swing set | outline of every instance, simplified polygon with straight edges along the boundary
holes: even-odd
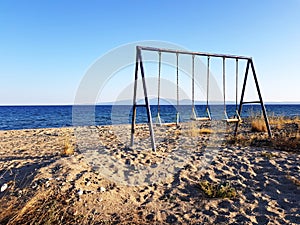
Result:
[[[195,52],[158,48],[140,46],[136,46],[136,53],[135,76],[133,99],[133,108],[131,128],[131,140],[130,145],[134,146],[134,137],[136,122],[136,111],[137,107],[145,107],[146,109],[151,141],[152,149],[154,152],[156,149],[152,118],[146,85],[145,74],[142,57],[142,51],[151,51],[158,52],[158,79],[157,110],[156,125],[160,126],[167,125],[178,125],[180,121],[179,106],[179,55],[192,55],[192,114],[190,119],[196,121],[208,121],[212,120],[209,105],[209,95],[210,61],[211,57],[219,58],[223,58],[223,70],[222,74],[223,80],[223,95],[224,117],[223,121],[227,123],[235,123],[234,135],[236,136],[239,124],[242,120],[241,118],[242,106],[246,104],[260,104],[268,132],[269,137],[272,136],[266,111],[261,94],[252,58],[243,56],[230,55],[199,52]],[[172,123],[162,123],[160,108],[160,90],[162,55],[162,53],[167,53],[176,54],[176,91],[177,96],[176,121]],[[202,56],[207,57],[207,71],[206,76],[207,78],[206,83],[207,87],[206,92],[206,105],[205,116],[201,117],[197,116],[195,104],[195,56]],[[230,119],[227,114],[226,103],[226,92],[225,71],[226,59],[236,59],[236,76],[235,83],[236,88],[235,93],[235,115]],[[244,101],[244,94],[250,67],[252,71],[259,99],[258,101]],[[240,102],[238,105],[238,88],[239,60],[246,60],[247,62],[243,85],[241,95]],[[144,95],[144,100],[145,104],[137,104],[137,83],[139,76],[139,70],[140,70]]]

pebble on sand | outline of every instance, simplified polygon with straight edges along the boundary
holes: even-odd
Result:
[[[1,187],[0,192],[4,192],[8,187],[7,183],[4,183]]]

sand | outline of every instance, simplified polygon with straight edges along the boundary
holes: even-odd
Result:
[[[267,148],[229,144],[226,140],[233,128],[217,124],[213,126],[201,123],[182,124],[180,129],[172,126],[166,127],[155,127],[157,152],[152,152],[147,126],[141,125],[137,128],[134,148],[129,148],[130,126],[126,125],[114,126],[101,126],[5,131],[0,131],[0,186],[3,190],[0,194],[0,224],[23,224],[38,223],[44,219],[29,215],[30,208],[28,203],[40,193],[50,193],[49,190],[55,190],[58,196],[62,196],[64,202],[58,209],[65,212],[64,218],[76,218],[73,222],[68,219],[70,224],[76,224],[76,220],[88,224],[232,224],[300,224],[300,155],[296,152],[290,152]],[[229,198],[209,198],[200,187],[200,181],[214,184],[228,185],[235,190],[236,196]],[[66,146],[73,146],[76,153],[66,156],[62,153]],[[199,133],[199,127],[214,129],[212,134]],[[36,206],[48,205],[39,201]]]

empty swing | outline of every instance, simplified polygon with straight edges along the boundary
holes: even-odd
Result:
[[[207,116],[205,117],[197,117],[195,105],[195,84],[194,86],[195,80],[195,55],[192,55],[192,111],[191,120],[200,121],[206,121],[211,120],[211,119],[208,102],[209,94],[209,72],[210,58],[208,55],[207,60],[208,58],[207,65],[207,85],[206,102],[206,112]]]
[[[179,114],[178,109],[177,110],[176,117],[176,122],[167,123],[163,123],[160,116],[160,90],[161,72],[161,52],[159,51],[158,76],[158,85],[157,102],[157,115],[156,120],[155,122],[157,126],[163,126],[163,125],[167,126],[178,125],[179,121]],[[179,104],[179,95],[178,78],[178,53],[177,55],[177,63],[176,67],[177,69],[176,73],[177,79],[177,108],[178,108]]]
[[[177,96],[177,106],[176,111],[177,109],[176,116],[176,125],[178,125],[180,120],[179,107],[179,54],[177,51],[176,56],[176,80]]]
[[[161,53],[159,50],[159,61],[158,76],[158,90],[157,105],[158,103],[157,109],[157,113],[156,124],[161,125],[162,123],[160,115],[160,87],[161,71]]]
[[[228,118],[226,106],[226,90],[225,73],[225,57],[223,57],[223,94],[224,110],[224,114],[225,118],[224,121],[226,121],[228,123],[238,123],[242,121],[242,120],[238,112],[238,77],[238,60],[236,57],[236,88],[235,93],[236,91],[235,111],[235,116],[234,114],[233,118]]]

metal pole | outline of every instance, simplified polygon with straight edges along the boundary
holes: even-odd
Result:
[[[155,141],[153,128],[151,112],[148,98],[147,93],[146,83],[145,78],[144,70],[143,66],[142,59],[141,51],[138,51],[138,55],[140,64],[140,68],[142,77],[142,81],[143,85],[144,93],[146,108],[147,112],[148,122],[150,132],[152,149],[154,151],[156,151]]]
[[[135,124],[136,118],[136,100],[137,88],[138,72],[139,60],[139,56],[138,52],[140,51],[139,48],[136,48],[136,58],[135,73],[134,90],[133,99],[133,103],[131,127],[131,137],[130,146],[133,147],[134,143]]]
[[[238,59],[236,59],[236,112],[238,110],[237,108],[238,106],[237,107],[238,99],[238,74],[239,76],[238,71]]]
[[[238,112],[239,115],[241,116],[242,107],[243,103],[244,96],[246,84],[248,76],[250,61],[249,59],[247,62],[245,74],[244,79],[241,95],[239,107]],[[238,135],[237,134],[238,127],[239,123],[236,123],[235,131],[234,132],[234,136]]]
[[[207,64],[207,94],[206,98],[207,96],[206,103],[206,110],[208,110],[208,106],[209,96],[209,75],[210,61],[210,56],[208,56],[207,61],[208,59]]]
[[[266,112],[265,105],[264,105],[260,90],[256,74],[253,62],[251,59],[250,62],[254,78],[258,94],[262,110],[265,122],[268,132],[269,137],[270,137],[271,139],[272,135],[270,127],[268,118]]]
[[[159,52],[159,63],[158,78],[158,101],[157,105],[158,103],[158,107],[157,110],[159,115],[160,111],[160,88],[161,72],[161,52]]]
[[[194,101],[195,101],[194,97],[195,95],[194,91],[195,93],[194,86],[194,75],[195,77],[194,72],[195,57],[196,56],[192,55],[192,108],[194,111],[194,105],[195,107]]]
[[[179,67],[178,69],[179,65],[179,53],[176,53],[176,73],[177,89],[177,107],[176,120],[176,124],[178,127],[179,119]]]
[[[251,57],[243,56],[234,55],[226,54],[218,54],[210,53],[200,52],[196,52],[180,50],[167,49],[161,48],[148,47],[142,46],[137,46],[140,50],[162,52],[169,53],[173,53],[184,54],[191,55],[206,56],[217,57],[224,58],[222,57],[229,58],[235,58],[247,60],[252,58]]]
[[[226,104],[226,91],[225,84],[226,86],[225,79],[225,57],[223,57],[223,95],[224,107],[224,111],[225,119],[227,119]]]

